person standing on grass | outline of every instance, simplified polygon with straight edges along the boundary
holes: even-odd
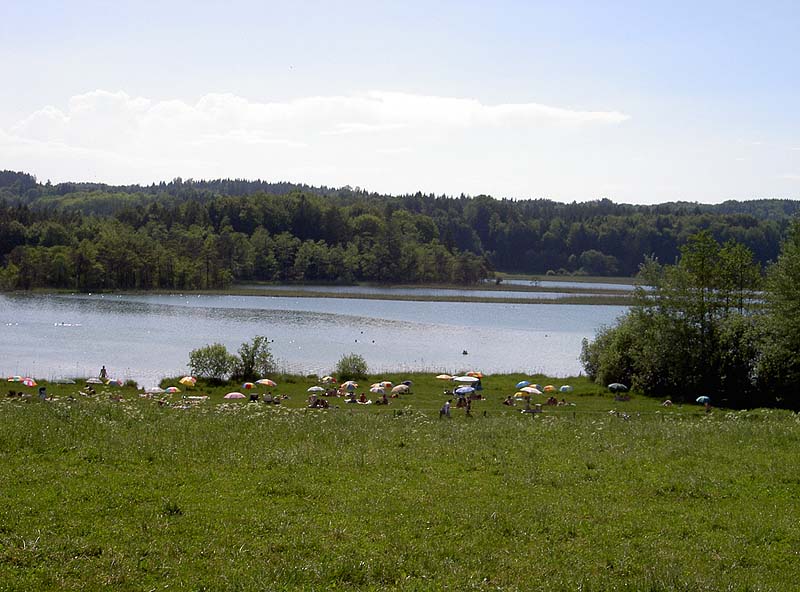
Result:
[[[107,371],[104,365],[103,365],[100,371],[99,376],[100,378],[105,380],[107,377]]]

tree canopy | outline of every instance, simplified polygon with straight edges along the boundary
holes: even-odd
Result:
[[[676,260],[689,237],[704,230],[720,245],[733,241],[747,249],[762,267],[777,258],[781,241],[800,202],[781,200],[724,203],[716,206],[682,203],[641,206],[617,204],[605,199],[567,205],[544,199],[522,200],[424,194],[386,196],[347,187],[337,189],[285,183],[223,179],[212,181],[174,180],[168,183],[121,186],[87,183],[42,184],[29,174],[0,170],[0,289],[47,287],[92,291],[123,289],[189,289],[220,288],[241,281],[314,282],[473,283],[492,276],[493,271],[536,274],[563,273],[634,276],[647,257],[668,263]]]
[[[680,259],[674,265],[663,265],[651,259],[642,266],[634,307],[613,326],[601,329],[593,342],[584,341],[581,359],[587,374],[601,383],[624,382],[643,392],[688,401],[704,395],[719,403],[735,406],[775,405],[800,407],[796,393],[800,384],[800,291],[796,283],[800,273],[800,224],[795,222],[776,262],[769,266],[766,284],[750,251],[737,243],[718,244],[707,231],[696,234],[682,247]]]

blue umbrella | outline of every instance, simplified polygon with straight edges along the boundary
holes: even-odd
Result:
[[[704,404],[709,403],[711,399],[707,396],[699,396],[701,397],[697,397],[696,402],[700,404]]]
[[[524,380],[522,381],[521,381],[516,384],[516,388],[519,389],[530,385],[532,383],[528,382],[530,381]]]
[[[462,386],[455,389],[454,393],[458,395],[465,395],[473,393],[476,390],[472,387],[468,386]]]

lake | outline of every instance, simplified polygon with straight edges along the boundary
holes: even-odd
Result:
[[[403,297],[433,297],[474,298],[527,299],[547,299],[552,300],[577,296],[573,292],[547,292],[532,290],[527,291],[438,288],[393,287],[359,285],[351,286],[278,285],[260,284],[244,284],[233,288],[240,287],[249,290],[263,290],[273,292],[299,292],[328,293],[340,295],[373,295]],[[607,296],[600,293],[582,292],[580,296]]]
[[[451,372],[473,369],[488,373],[519,371],[564,376],[579,374],[580,340],[593,337],[598,326],[610,324],[627,310],[624,306],[488,303],[419,302],[338,298],[311,298],[209,295],[72,295],[0,294],[0,375],[24,374],[44,379],[96,375],[101,365],[108,367],[110,377],[136,380],[142,386],[154,385],[161,377],[184,374],[190,350],[212,343],[223,343],[232,352],[255,335],[268,335],[274,355],[285,372],[327,374],[343,354],[356,353],[365,357],[371,371],[408,370]]]

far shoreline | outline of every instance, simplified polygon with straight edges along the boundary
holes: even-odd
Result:
[[[20,290],[0,292],[4,294],[45,294],[98,295],[108,296],[119,295],[190,295],[245,296],[292,298],[321,298],[417,302],[436,302],[500,304],[537,304],[631,306],[633,302],[633,291],[626,289],[589,288],[530,285],[490,284],[469,286],[450,284],[376,284],[372,283],[340,284],[281,284],[252,282],[236,284],[223,289],[178,290],[170,289],[78,292],[71,289],[52,289],[40,288],[24,291]],[[392,289],[397,288],[413,290],[442,290],[510,292],[531,292],[531,297],[498,297],[458,295],[396,294],[341,292],[329,288],[355,287],[359,286]],[[555,298],[535,297],[536,293],[564,293],[569,295]],[[592,281],[608,283],[605,278],[580,279],[576,284]],[[560,277],[554,281],[573,281],[572,278]],[[621,278],[607,278],[614,280],[622,285]],[[531,279],[535,283],[541,280]]]

